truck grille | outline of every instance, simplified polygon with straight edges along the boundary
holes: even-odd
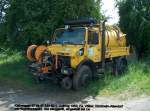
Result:
[[[58,60],[60,61],[61,66],[69,66],[70,67],[71,60],[70,57],[66,56],[58,56]]]

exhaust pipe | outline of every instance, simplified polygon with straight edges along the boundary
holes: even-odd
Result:
[[[101,52],[101,57],[102,65],[101,63],[102,67],[103,71],[105,67],[105,54],[106,50],[105,41],[105,34],[106,28],[105,24],[107,21],[108,20],[104,20],[102,24],[102,39]]]

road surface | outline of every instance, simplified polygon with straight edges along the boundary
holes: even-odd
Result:
[[[19,89],[15,89],[2,86],[0,86],[0,111],[13,111],[15,107],[16,104],[23,104],[21,105],[30,104],[63,104],[68,105],[66,104],[73,105],[81,105],[81,104],[85,106],[87,104],[96,107],[93,105],[106,105],[122,105],[122,107],[118,108],[120,107],[115,108],[109,107],[106,108],[102,107],[92,108],[88,107],[88,111],[90,108],[90,111],[150,111],[150,97],[146,96],[143,96],[131,98],[127,100],[120,100],[114,97],[101,97],[99,96],[95,97],[81,93],[82,92],[69,91],[65,91],[62,89],[59,91],[46,91],[42,90],[36,91],[30,92],[32,91],[27,91]]]

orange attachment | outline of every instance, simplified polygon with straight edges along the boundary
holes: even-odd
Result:
[[[27,52],[27,58],[31,61],[35,61],[36,60],[34,56],[33,58],[34,54],[33,55],[34,51],[32,50],[36,50],[37,46],[38,45],[32,45],[28,47]]]
[[[41,68],[42,72],[44,73],[48,73],[48,67],[45,67]]]
[[[35,52],[35,57],[38,62],[41,58],[42,56],[42,54],[46,49],[47,51],[47,47],[43,45],[39,46],[38,46]]]

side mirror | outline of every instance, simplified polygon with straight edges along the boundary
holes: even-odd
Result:
[[[50,45],[50,40],[47,40],[46,43],[48,45]]]
[[[82,40],[82,44],[85,44],[86,43],[85,39],[83,42]]]
[[[67,30],[71,27],[69,25],[65,25],[65,30]]]

